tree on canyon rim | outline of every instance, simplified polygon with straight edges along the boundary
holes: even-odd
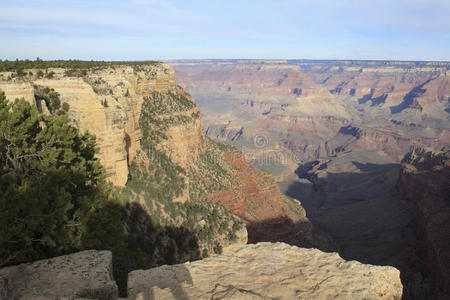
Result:
[[[88,133],[80,134],[77,128],[69,125],[67,115],[56,116],[39,114],[38,109],[22,99],[8,102],[4,94],[0,91],[0,262],[0,266],[14,263],[31,261],[42,258],[71,252],[82,247],[89,235],[89,223],[92,223],[92,216],[111,202],[111,187],[105,182],[104,170],[96,157],[95,137]],[[121,234],[120,217],[114,226],[110,226],[117,237]]]

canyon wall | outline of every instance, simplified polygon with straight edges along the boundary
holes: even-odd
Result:
[[[249,243],[263,241],[280,241],[303,246],[313,246],[313,228],[306,216],[306,212],[298,201],[282,195],[276,182],[270,174],[254,167],[249,165],[241,152],[234,148],[228,147],[217,157],[223,157],[221,164],[226,171],[232,175],[220,189],[212,191],[201,197],[205,202],[219,203],[236,215],[240,216],[246,223],[249,234]],[[212,179],[207,173],[203,172],[202,181],[206,183]],[[208,140],[208,144],[216,142]]]
[[[72,124],[97,136],[99,151],[98,157],[106,168],[107,178],[117,186],[121,186],[127,207],[126,225],[127,237],[137,245],[136,254],[143,262],[141,268],[145,268],[197,260],[227,250],[224,256],[213,256],[209,260],[172,267],[182,273],[170,273],[181,280],[181,291],[197,297],[232,297],[253,296],[262,298],[287,292],[292,296],[319,298],[325,293],[333,297],[365,297],[395,299],[401,297],[401,285],[398,271],[393,268],[366,266],[353,262],[345,262],[335,254],[326,254],[317,250],[301,249],[283,244],[259,244],[239,247],[248,242],[281,241],[300,246],[317,246],[316,232],[299,201],[283,195],[271,174],[249,165],[243,153],[236,148],[216,142],[204,135],[202,118],[192,97],[176,84],[173,70],[164,64],[154,63],[130,66],[125,63],[103,67],[83,69],[48,69],[44,76],[38,75],[40,70],[26,70],[25,75],[18,77],[12,72],[0,73],[0,88],[10,100],[21,97],[36,105],[43,114],[67,114]],[[301,74],[296,80],[304,80],[311,84],[310,89],[297,90],[294,100],[305,105],[296,106],[300,114],[274,114],[288,108],[290,103],[264,104],[246,103],[247,110],[240,117],[248,113],[259,116],[258,123],[262,132],[256,126],[250,137],[239,130],[233,133],[235,140],[246,143],[254,152],[253,164],[261,154],[277,148],[300,154],[291,158],[292,168],[307,155],[335,155],[336,149],[326,138],[330,132],[338,131],[346,143],[351,144],[353,139],[364,134],[352,127],[346,109],[340,109],[339,102],[325,89]],[[54,260],[0,270],[0,284],[17,285],[35,284],[52,297],[69,296],[65,291],[61,295],[52,291],[61,278],[65,284],[74,280],[80,283],[78,269],[72,272],[55,273],[48,265],[54,264]],[[141,281],[158,274],[165,278],[167,267],[160,269],[131,273],[128,282],[130,299],[142,299],[148,292],[163,297],[178,296],[179,287],[165,286],[155,287]],[[101,280],[99,290],[106,282],[108,295],[101,295],[95,290],[99,298],[113,299],[117,289],[110,279],[110,255],[91,252],[86,264],[97,264],[89,259],[101,256]],[[211,292],[211,281],[225,281],[237,272],[243,272],[242,266],[248,267],[247,278],[233,280]],[[312,106],[317,99],[315,92],[325,95],[330,106],[310,116]],[[303,144],[290,138],[294,136],[302,137],[301,126],[308,130],[313,129],[315,134],[305,138],[310,140]],[[218,265],[225,275],[214,279],[210,273],[199,274],[200,269],[210,269]],[[84,290],[73,284],[72,295],[79,297],[89,296],[90,290]],[[331,239],[324,235],[320,239],[323,247],[329,249],[333,247]],[[272,143],[281,129],[287,133],[280,143]],[[202,283],[197,286],[190,283],[186,274],[191,274]],[[272,284],[275,277],[286,283],[287,289]],[[252,84],[273,78],[261,73]],[[260,66],[264,72],[278,72],[276,67]],[[118,279],[119,291],[125,289],[124,276]],[[31,270],[37,270],[45,282],[35,279]],[[18,276],[24,270],[31,274],[32,280]],[[280,88],[275,91],[291,95],[293,91]],[[315,143],[316,134],[322,136],[322,141]],[[323,116],[331,111],[335,111],[337,116]],[[276,85],[282,86],[293,73]],[[26,290],[17,289],[17,293],[28,295]],[[245,65],[237,74],[246,74]],[[224,131],[217,131],[223,135],[233,139]],[[61,257],[65,261],[71,261],[72,257]],[[273,135],[265,134],[273,127]],[[212,127],[208,126],[207,133],[213,132]],[[264,275],[268,268],[272,273]]]
[[[423,274],[430,277],[432,284],[433,292],[437,299],[445,299],[450,297],[450,242],[449,238],[450,226],[450,187],[449,183],[450,173],[450,151],[438,153],[428,152],[422,149],[416,149],[407,155],[402,162],[402,167],[398,184],[398,188],[407,200],[413,203],[415,207],[414,227],[420,243],[418,254],[423,261]]]
[[[156,211],[162,222],[169,218],[172,225],[181,226],[183,220],[188,218],[188,211],[182,211],[183,218],[171,217],[164,199],[169,198],[178,203],[193,202],[219,204],[243,219],[250,228],[249,241],[254,242],[265,240],[281,240],[301,245],[312,245],[312,228],[300,203],[282,195],[271,175],[249,166],[240,152],[235,149],[226,149],[205,138],[202,118],[192,97],[176,84],[173,69],[162,63],[151,63],[139,65],[124,64],[81,70],[65,68],[46,69],[44,76],[38,76],[40,70],[32,69],[26,71],[24,76],[14,76],[15,72],[4,72],[0,74],[0,90],[4,91],[8,99],[23,98],[36,105],[44,113],[60,113],[53,108],[52,96],[59,99],[61,107],[66,106],[69,120],[82,131],[87,130],[96,136],[99,149],[98,157],[106,169],[107,179],[117,186],[126,186],[135,200],[146,209]],[[162,177],[154,171],[164,167],[166,174]],[[238,239],[240,243],[248,241],[246,236]],[[141,192],[145,185],[150,185],[145,193]],[[236,235],[244,236],[236,229]],[[160,197],[159,201],[149,200]],[[202,218],[199,214],[198,225]],[[222,220],[232,219],[227,217]]]
[[[395,266],[401,270],[405,299],[422,299],[432,292],[429,288],[435,280],[426,266],[434,265],[431,253],[428,238],[422,238],[433,222],[446,228],[444,217],[434,215],[448,196],[443,192],[423,208],[424,214],[431,213],[430,217],[414,217],[414,201],[405,202],[395,187],[399,174],[399,162],[412,148],[425,147],[435,151],[450,150],[450,62],[343,61],[323,60],[213,60],[185,61],[169,61],[175,70],[177,82],[194,96],[205,121],[206,134],[213,139],[239,148],[252,166],[256,166],[272,174],[283,193],[300,201],[305,209],[315,231],[322,230],[334,239],[343,258],[366,263]],[[402,173],[402,177],[410,181],[410,196],[427,199],[430,192],[419,191],[415,185],[426,191],[426,176],[434,174],[423,172],[423,177]],[[435,239],[434,244],[447,243],[448,229],[443,229],[440,237]],[[446,184],[442,182],[432,186],[433,191]],[[446,260],[445,249],[438,254]],[[421,224],[413,231],[411,223]],[[418,231],[419,242],[413,232]],[[447,284],[440,282],[438,289]]]
[[[34,75],[24,79],[6,79],[11,75],[8,71],[0,74],[0,90],[4,91],[8,99],[23,98],[29,102],[44,107],[44,111],[48,111],[45,102],[42,106],[35,98],[36,86],[47,87],[59,94],[60,101],[69,105],[68,115],[72,123],[82,131],[88,131],[96,136],[99,149],[98,156],[106,170],[108,179],[117,186],[124,186],[128,178],[128,166],[135,157],[140,145],[141,132],[139,122],[143,100],[154,92],[166,93],[174,90],[180,93],[185,93],[177,87],[174,78],[174,73],[171,68],[162,64],[151,64],[144,66],[115,66],[96,70],[90,69],[82,76],[68,76],[67,69],[49,69],[48,72],[54,72],[53,78],[38,78]],[[182,127],[176,126],[169,128],[168,133],[169,139],[164,147],[169,150],[169,155],[178,164],[185,166],[196,159],[203,148],[203,125],[200,119],[187,124]],[[183,133],[189,132],[189,138],[184,138]],[[28,70],[35,75],[38,70]]]
[[[281,166],[287,169],[285,175],[294,171],[296,164],[321,158],[332,157],[345,152],[361,150],[380,151],[395,162],[399,162],[412,146],[424,146],[437,150],[450,145],[450,129],[449,125],[450,97],[449,63],[380,62],[362,61],[308,61],[296,60],[282,61],[246,60],[207,60],[203,61],[170,61],[175,70],[178,82],[195,97],[204,117],[207,134],[214,139],[237,146],[251,159],[264,159],[267,153],[278,152],[284,157],[284,161],[275,163],[279,168],[267,168],[274,176]],[[262,147],[255,147],[252,142],[255,136],[265,136],[267,143]]]

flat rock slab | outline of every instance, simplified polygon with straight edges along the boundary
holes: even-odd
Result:
[[[130,273],[128,279],[128,291],[129,299],[143,300],[148,299],[401,299],[402,293],[402,285],[400,279],[400,272],[392,267],[367,265],[354,261],[345,261],[335,253],[325,253],[315,249],[300,248],[282,243],[260,243],[241,246],[221,255],[190,263],[168,266],[164,266],[147,270],[137,270]]]
[[[110,251],[103,251],[89,250],[45,260],[36,261],[30,264],[24,264],[0,269],[0,276],[7,284],[7,299],[19,299],[23,300],[34,299],[74,299],[78,298],[93,299],[116,299],[118,296],[118,289],[112,275],[112,255]]]

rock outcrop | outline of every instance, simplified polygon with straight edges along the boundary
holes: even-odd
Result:
[[[35,95],[36,86],[53,89],[59,95],[60,102],[69,104],[68,116],[81,131],[88,131],[97,136],[97,143],[100,151],[98,155],[107,172],[108,179],[117,186],[124,186],[127,181],[129,172],[128,168],[140,148],[141,130],[139,123],[144,98],[151,98],[155,92],[164,94],[170,91],[185,94],[176,84],[173,70],[166,65],[158,63],[150,63],[146,65],[136,66],[120,65],[101,68],[90,68],[83,75],[78,73],[68,73],[68,69],[59,68],[47,70],[54,73],[53,78],[39,78],[35,76],[28,76],[24,78],[6,80],[7,71],[0,75],[0,90],[4,91],[8,99],[22,98],[43,108],[44,112],[48,111],[47,105],[37,102]],[[184,167],[196,159],[203,149],[203,123],[199,117],[191,122],[167,128],[168,139],[165,148],[170,149],[169,154],[174,162]],[[188,114],[196,113],[195,105]],[[28,70],[36,75],[36,70]]]
[[[248,164],[241,151],[234,148],[222,145],[207,138],[207,150],[195,164],[190,169],[191,177],[198,177],[201,184],[191,187],[193,193],[199,190],[199,195],[203,202],[218,203],[236,215],[242,218],[247,225],[248,235],[248,241],[252,243],[264,241],[280,241],[299,246],[313,246],[313,229],[300,202],[282,195],[276,182],[270,174]],[[191,198],[196,198],[195,193]]]
[[[241,246],[223,255],[181,265],[163,266],[155,269],[134,271],[129,274],[128,285],[128,299],[265,299],[400,299],[402,295],[402,287],[399,276],[399,271],[391,267],[364,265],[354,261],[346,262],[335,253],[325,253],[315,249],[303,249],[281,243],[260,243],[252,245]]]
[[[437,153],[429,152],[422,149],[416,149],[405,156],[402,162],[402,167],[398,184],[398,188],[409,201],[415,204],[416,210],[414,221],[414,225],[416,233],[420,242],[420,247],[417,252],[423,261],[423,268],[422,272],[424,277],[430,276],[435,299],[448,299],[450,296],[450,234],[450,186],[449,182],[450,176],[450,151]]]
[[[346,262],[335,253],[325,253],[315,249],[306,249],[281,243],[260,243],[237,247],[223,255],[215,256],[199,261],[169,266],[165,265],[154,269],[132,271],[128,277],[128,299],[138,300],[157,299],[291,299],[297,298],[306,299],[401,299],[402,287],[399,276],[399,271],[391,267],[366,265],[353,261]],[[68,255],[17,266],[0,269],[0,293],[1,299],[37,299],[41,300],[60,299],[98,299],[102,300],[117,299],[117,287],[112,277],[111,252],[90,250]]]
[[[27,300],[74,299],[78,298],[107,300],[112,299],[117,299],[118,295],[118,288],[112,276],[112,255],[110,251],[101,251],[89,250],[64,256],[39,261],[29,264],[24,264],[0,269],[0,299],[4,300],[9,299],[18,299]]]

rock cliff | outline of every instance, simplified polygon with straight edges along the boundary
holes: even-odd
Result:
[[[406,155],[402,162],[402,167],[398,184],[398,188],[406,198],[415,205],[416,210],[414,220],[414,227],[420,243],[417,253],[423,259],[423,268],[422,272],[423,276],[431,281],[432,292],[436,298],[434,299],[447,299],[450,295],[450,241],[449,237],[450,227],[450,187],[449,183],[450,173],[450,151],[437,153],[429,152],[422,149],[416,149]]]
[[[242,246],[222,255],[209,258],[204,260],[181,265],[165,266],[145,271],[139,270],[131,272],[129,276],[128,287],[129,299],[275,299],[400,299],[402,295],[402,287],[399,276],[399,271],[391,267],[386,267],[366,265],[353,261],[347,262],[334,253],[325,253],[315,249],[303,249],[281,243],[258,243],[260,244]]]
[[[313,246],[313,228],[306,216],[306,212],[298,201],[282,195],[276,182],[270,174],[254,167],[249,165],[241,152],[234,148],[224,146],[208,139],[207,144],[207,150],[198,162],[194,164],[191,170],[191,174],[201,177],[202,186],[195,187],[202,195],[201,200],[212,203],[219,203],[236,215],[241,217],[247,225],[249,242],[272,241],[282,241],[292,244],[304,246]],[[220,185],[213,188],[206,189],[206,187],[215,187],[214,182],[219,180]]]
[[[43,111],[48,111],[48,103],[39,103],[36,94],[36,87],[46,87],[54,90],[58,95],[61,102],[69,105],[68,114],[73,123],[82,131],[88,131],[96,136],[100,151],[98,155],[107,172],[108,179],[117,186],[124,186],[128,178],[128,168],[140,147],[141,131],[139,123],[142,107],[145,98],[153,97],[156,92],[163,95],[172,92],[183,96],[184,92],[175,83],[173,70],[164,64],[154,63],[140,66],[119,65],[108,67],[87,69],[82,73],[63,68],[47,69],[48,73],[53,72],[51,78],[38,77],[38,70],[26,70],[34,74],[21,78],[11,78],[9,72],[3,72],[0,76],[0,90],[4,91],[8,99],[23,98],[39,107],[44,107]],[[167,150],[171,159],[181,166],[185,166],[195,160],[202,151],[203,125],[200,118],[191,122],[167,128],[167,134],[168,138],[163,147]],[[197,112],[194,104],[190,111],[176,112],[185,115]]]
[[[158,235],[168,233],[158,227],[185,229],[196,238],[178,241],[176,236],[161,240],[152,254],[146,253],[145,259],[150,267],[169,261],[176,262],[196,259],[214,252],[218,253],[235,245],[247,243],[247,233],[240,219],[232,214],[233,213],[244,219],[249,229],[251,242],[281,240],[299,245],[311,245],[312,228],[300,204],[281,195],[277,185],[270,175],[248,165],[240,152],[206,139],[201,116],[192,97],[176,84],[173,70],[165,64],[151,62],[135,64],[118,63],[78,69],[67,68],[31,69],[21,72],[0,72],[0,88],[10,100],[21,97],[36,105],[42,113],[66,113],[73,124],[96,135],[99,149],[98,156],[106,170],[108,179],[116,186],[124,187],[124,192],[127,202],[136,203],[149,213],[147,217],[134,206],[130,209],[129,228],[137,228],[154,243]],[[196,247],[189,252],[175,244],[190,243]],[[149,232],[146,227],[155,225],[157,234]],[[142,217],[133,217],[135,213]]]

